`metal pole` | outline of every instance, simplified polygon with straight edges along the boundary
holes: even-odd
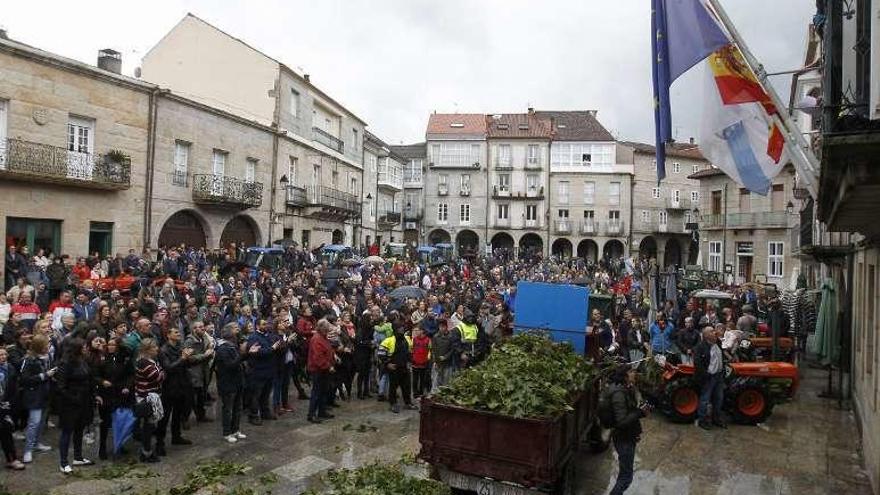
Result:
[[[792,151],[793,162],[804,177],[811,195],[816,200],[818,193],[817,179],[819,175],[820,166],[809,145],[784,110],[786,108],[767,77],[767,72],[750,51],[733,23],[720,4],[720,0],[706,0],[743,55],[748,65],[755,74],[777,109],[777,113],[772,117],[775,124],[777,124],[784,133]]]

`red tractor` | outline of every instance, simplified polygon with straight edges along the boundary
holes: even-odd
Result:
[[[798,387],[798,369],[794,364],[783,362],[740,362],[726,364],[725,369],[724,409],[736,423],[754,425],[765,421],[770,415],[774,406],[793,397]],[[684,422],[694,422],[698,413],[700,389],[694,377],[695,369],[693,365],[673,365],[665,362],[659,393],[653,394],[659,408],[675,421]]]

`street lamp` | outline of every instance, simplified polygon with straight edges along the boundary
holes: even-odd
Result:
[[[289,182],[288,178],[286,175],[282,175],[280,179],[280,183],[282,186],[282,188],[286,188]]]
[[[794,213],[794,206],[792,202],[790,201],[789,201],[786,206],[786,210],[785,208],[786,213],[790,215]]]

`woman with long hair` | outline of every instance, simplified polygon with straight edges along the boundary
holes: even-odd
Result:
[[[49,446],[42,444],[40,438],[45,424],[46,414],[49,405],[50,381],[56,373],[56,369],[51,367],[49,340],[43,333],[37,333],[30,339],[25,357],[21,365],[19,378],[20,394],[20,408],[26,412],[27,422],[23,462],[28,463],[32,462],[34,452],[45,452],[51,450]]]
[[[95,403],[94,386],[94,379],[84,355],[85,341],[78,337],[74,337],[64,344],[64,353],[59,363],[56,379],[58,396],[59,422],[61,433],[59,443],[60,469],[63,474],[73,473],[68,458],[70,443],[73,443],[74,452],[72,466],[84,466],[93,465],[92,461],[83,456],[82,448],[84,429],[91,423]]]
[[[153,463],[159,461],[158,454],[152,449],[152,440],[157,424],[162,418],[164,413],[159,395],[165,375],[160,366],[156,360],[159,352],[159,348],[154,338],[145,338],[140,342],[135,369],[135,379],[134,383],[136,399],[140,408],[143,402],[147,402],[151,410],[142,420],[140,431],[141,452],[140,457],[141,462]]]

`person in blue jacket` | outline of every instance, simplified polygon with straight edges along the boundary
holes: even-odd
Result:
[[[674,329],[672,322],[667,322],[664,312],[658,312],[655,321],[650,327],[651,345],[654,354],[662,354],[670,351],[672,344],[672,336]]]

